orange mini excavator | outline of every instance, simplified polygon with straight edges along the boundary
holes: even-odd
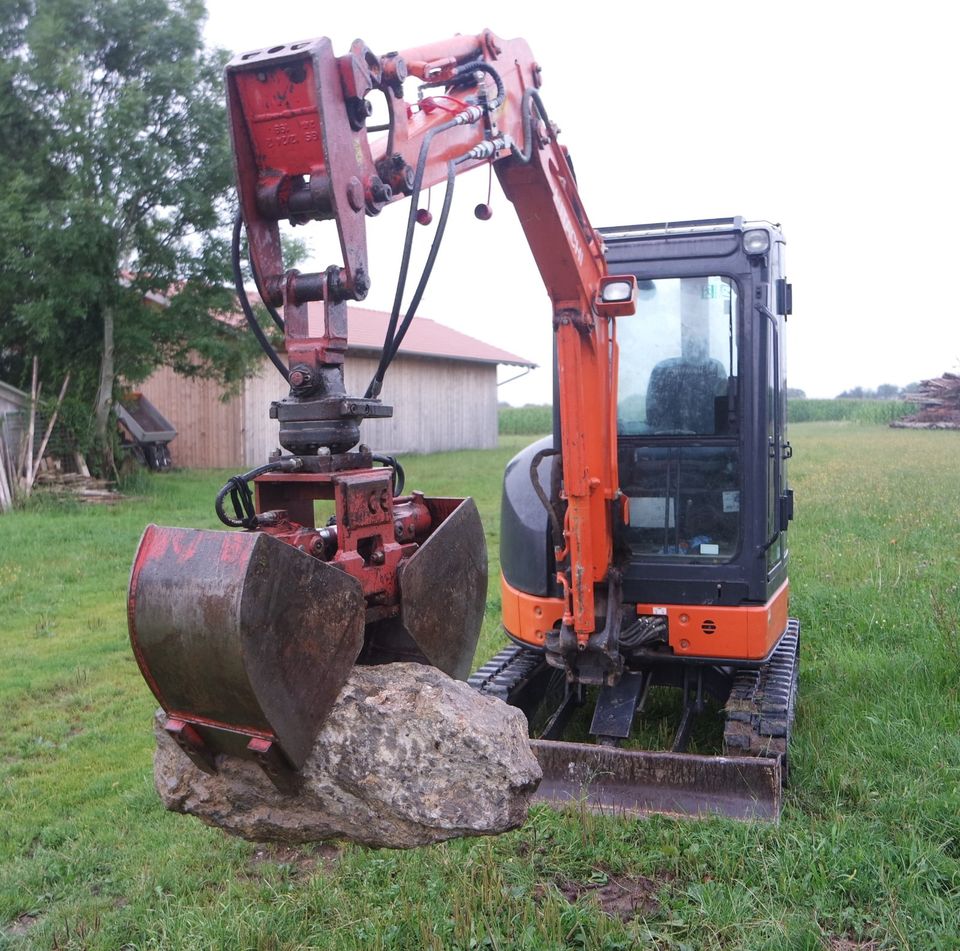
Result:
[[[197,766],[214,771],[221,754],[254,758],[281,789],[292,789],[316,735],[353,665],[415,659],[466,679],[473,661],[487,590],[485,539],[474,501],[404,494],[402,468],[359,442],[362,420],[393,413],[379,398],[383,380],[413,318],[439,249],[459,172],[491,165],[519,217],[550,297],[555,341],[554,435],[515,458],[505,474],[501,549],[504,629],[515,643],[470,677],[475,688],[525,708],[538,735],[531,741],[544,769],[543,796],[627,809],[776,817],[795,694],[798,628],[787,616],[786,533],[793,498],[786,486],[782,333],[791,290],[783,278],[783,237],[776,226],[731,220],[594,230],[582,206],[571,165],[540,95],[541,70],[523,40],[501,40],[488,31],[379,57],[358,40],[339,58],[325,37],[244,53],[227,67],[227,91],[240,206],[233,235],[236,290],[249,323],[291,389],[270,407],[284,451],[220,489],[215,510],[230,532],[148,526],[133,565],[128,601],[131,639],[141,671],[166,713],[166,728]],[[365,220],[403,198],[411,201],[398,285],[378,368],[362,396],[346,393],[343,376],[348,301],[364,299],[369,287]],[[284,269],[278,223],[336,222],[343,261],[315,274]],[[683,700],[673,751],[646,752],[625,743],[652,687],[678,686]],[[425,267],[405,310],[402,306],[422,191],[443,181],[447,188]],[[725,756],[683,754],[692,721],[711,694],[726,706]],[[239,259],[244,228],[259,297],[285,337],[286,362],[273,350],[246,298]],[[564,742],[564,726],[591,700],[595,742]],[[332,500],[336,516],[321,526],[315,521],[316,500]],[[373,127],[373,102],[383,98],[386,120]]]

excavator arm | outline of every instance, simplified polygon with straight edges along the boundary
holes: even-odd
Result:
[[[326,37],[244,53],[227,66],[227,93],[240,208],[234,231],[234,270],[240,303],[269,356],[290,384],[289,395],[271,406],[285,453],[226,484],[216,499],[217,516],[235,532],[147,527],[132,569],[127,608],[132,644],[143,675],[166,712],[166,729],[200,768],[214,770],[219,752],[254,758],[280,788],[292,788],[314,738],[354,664],[416,659],[466,679],[475,650],[486,594],[486,550],[482,526],[472,500],[403,495],[400,466],[359,444],[362,420],[393,414],[378,398],[384,377],[415,312],[438,251],[458,174],[491,163],[520,219],[552,302],[561,399],[562,506],[543,496],[554,520],[559,596],[547,605],[561,624],[546,645],[553,661],[588,682],[616,682],[622,663],[616,646],[621,604],[611,542],[619,504],[615,419],[617,353],[613,317],[634,312],[635,278],[607,276],[601,241],[582,208],[571,166],[539,94],[540,69],[522,40],[503,41],[486,32],[380,57],[358,40],[339,58]],[[411,200],[396,296],[378,369],[363,395],[347,394],[344,383],[348,301],[364,299],[371,283],[365,224],[390,202]],[[284,267],[279,224],[334,221],[343,259],[318,273],[302,273]],[[422,190],[445,180],[446,192],[426,266],[405,312],[401,314],[415,224],[430,217],[418,206]],[[262,301],[284,335],[285,362],[271,346],[246,297],[240,262],[240,238],[245,226],[253,276]],[[315,523],[315,501],[332,499],[336,516],[324,526]],[[384,98],[387,121],[371,129],[372,101]],[[418,86],[416,100],[403,98],[407,79]]]
[[[585,213],[570,163],[540,96],[541,70],[524,40],[502,40],[488,31],[378,57],[358,39],[344,56],[335,57],[326,37],[241,55],[228,66],[228,91],[239,195],[250,242],[253,269],[262,298],[283,309],[290,363],[304,362],[296,379],[317,377],[323,366],[341,362],[345,343],[345,321],[335,317],[343,301],[364,299],[370,284],[365,222],[390,202],[411,198],[409,241],[421,191],[465,171],[491,163],[508,198],[513,203],[551,299],[560,377],[563,486],[566,503],[561,583],[566,594],[564,624],[583,646],[597,627],[595,588],[610,584],[614,503],[618,496],[615,419],[617,357],[611,316],[632,312],[633,276],[608,278],[600,238]],[[305,275],[283,269],[278,226],[283,219],[299,224],[311,219],[336,221],[343,261],[321,273]],[[372,96],[383,95],[389,119],[376,142],[367,127]],[[309,300],[325,300],[325,333],[310,338],[304,313]],[[419,79],[419,98],[412,103],[402,98],[405,78]],[[381,373],[366,396],[377,396]],[[396,310],[390,328],[400,327]]]

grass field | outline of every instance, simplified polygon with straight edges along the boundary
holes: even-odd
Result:
[[[524,829],[495,839],[465,840],[405,853],[326,845],[294,850],[255,846],[162,810],[151,783],[151,700],[128,648],[123,600],[132,553],[146,521],[215,528],[211,500],[223,473],[176,473],[144,478],[134,499],[111,509],[38,506],[0,520],[0,948],[628,949],[958,949],[960,944],[960,445],[957,433],[901,431],[849,423],[807,423],[791,428],[798,517],[792,537],[793,612],[803,620],[801,690],[789,789],[780,826],[655,818],[637,822],[535,809]],[[473,492],[484,517],[496,575],[499,479],[504,463],[528,437],[513,436],[499,450],[405,459],[409,484],[437,493]],[[497,647],[498,594],[492,585],[481,650],[483,657]],[[618,915],[625,896],[639,899],[639,914]]]

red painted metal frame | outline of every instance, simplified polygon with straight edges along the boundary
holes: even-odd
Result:
[[[375,468],[328,473],[287,474],[269,473],[255,479],[257,513],[273,512],[282,513],[275,521],[263,523],[260,530],[340,568],[360,581],[367,604],[367,622],[398,614],[400,607],[398,574],[402,561],[411,556],[441,520],[434,519],[421,492],[402,499],[395,499],[392,490],[393,469]],[[333,500],[335,505],[335,528],[315,527],[314,504],[316,500]]]

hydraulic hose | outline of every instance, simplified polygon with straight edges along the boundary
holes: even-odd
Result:
[[[436,232],[419,282],[408,308],[407,312],[395,335],[387,366],[393,361],[416,313],[432,271],[441,243],[451,207],[456,173],[455,162],[451,160],[448,164],[446,187],[442,209],[438,220]]]
[[[264,300],[262,303],[276,326],[281,332],[285,332],[285,322],[273,305]],[[254,267],[252,254],[248,258],[249,266],[252,274]]]
[[[395,498],[401,496],[405,483],[405,474],[403,468],[399,462],[395,457],[384,454],[374,453],[371,458],[381,464],[394,470],[393,487],[393,494]]]
[[[234,476],[219,490],[215,502],[215,511],[219,520],[228,527],[255,530],[258,524],[252,493],[248,483],[260,475],[273,471],[297,471],[302,465],[301,459],[294,456],[288,456],[260,466],[240,475]],[[236,517],[231,517],[224,512],[224,500],[229,493]]]
[[[500,107],[505,99],[506,95],[504,84],[497,70],[491,65],[484,61],[476,61],[457,68],[456,73],[458,76],[469,72],[481,71],[489,75],[494,79],[497,90],[496,98],[488,104],[488,109],[493,112]]]
[[[530,105],[535,105],[540,117],[545,123],[549,124],[549,118],[538,91],[529,87],[524,92],[521,103],[521,114],[523,118],[523,127],[524,143],[522,149],[516,149],[514,153],[517,158],[525,164],[529,163],[533,154],[533,113]]]
[[[546,448],[537,452],[531,460],[529,471],[532,487],[547,513],[552,529],[554,547],[559,548],[563,546],[563,528],[558,514],[539,481],[539,466],[543,459],[553,456],[559,456],[561,451],[551,448]]]
[[[262,349],[281,374],[285,380],[289,380],[289,371],[269,341],[254,314],[244,286],[240,260],[240,245],[243,222],[242,213],[238,210],[234,223],[231,259],[236,292],[243,312],[248,324]],[[279,314],[274,319],[279,321]]]
[[[421,144],[412,192],[410,198],[410,207],[396,292],[379,365],[365,393],[365,398],[375,398],[379,393],[382,386],[383,377],[392,359],[395,337],[410,260],[418,203],[430,145],[434,136],[466,121],[459,117],[462,113],[427,132]]]
[[[448,86],[457,85],[459,80],[461,85],[463,79],[468,73],[483,72],[491,76],[495,81],[497,92],[495,99],[486,106],[491,111],[498,109],[503,103],[506,97],[505,86],[497,70],[490,64],[483,60],[473,60],[456,67],[453,72],[453,78],[447,77],[422,83],[420,88],[428,88],[438,86]]]

